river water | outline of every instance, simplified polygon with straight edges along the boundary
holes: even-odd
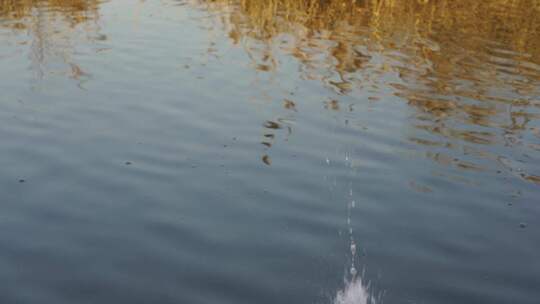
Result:
[[[0,0],[0,303],[308,303],[312,304],[417,303],[538,303],[540,298],[540,7],[539,1],[391,0],[347,1],[287,0],[250,1],[242,0],[113,0]]]

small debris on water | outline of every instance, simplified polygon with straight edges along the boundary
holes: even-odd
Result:
[[[522,222],[522,223],[519,224],[520,228],[526,228],[527,226],[527,224]]]
[[[127,161],[126,160],[125,165],[130,165],[133,163],[129,161]]]
[[[23,179],[19,179],[19,183],[24,183],[27,182]]]

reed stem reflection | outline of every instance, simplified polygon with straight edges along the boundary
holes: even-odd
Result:
[[[281,68],[281,58],[292,57],[301,65],[302,78],[310,80],[320,80],[321,84],[339,96],[353,96],[369,95],[368,102],[375,102],[380,99],[386,89],[391,88],[392,94],[406,101],[417,113],[413,125],[419,135],[425,132],[426,138],[413,137],[410,141],[425,147],[428,155],[434,154],[431,147],[442,146],[452,150],[470,149],[471,145],[492,145],[504,142],[529,148],[534,144],[516,139],[526,137],[536,126],[530,123],[539,119],[540,73],[540,4],[536,1],[523,0],[475,1],[412,1],[390,0],[355,1],[284,0],[258,1],[233,0],[191,1],[193,5],[212,13],[215,23],[226,31],[232,43],[241,47],[254,62],[252,66],[261,73],[277,73]],[[327,109],[337,109],[339,101],[337,97],[334,101],[321,100]],[[480,167],[457,159],[458,166],[464,168]],[[480,148],[492,161],[498,158],[487,149]],[[499,128],[504,130],[504,137],[497,133]]]
[[[49,0],[45,1],[27,0],[16,1],[12,0],[0,0],[0,17],[2,21],[1,26],[17,31],[25,31],[29,33],[31,49],[31,65],[37,79],[43,79],[47,74],[56,73],[66,74],[81,84],[82,78],[89,75],[76,61],[74,57],[75,50],[82,41],[80,39],[89,41],[106,39],[106,36],[99,34],[99,26],[96,22],[99,17],[99,7],[100,1],[94,0]],[[59,71],[52,68],[56,61],[62,62],[64,67]]]

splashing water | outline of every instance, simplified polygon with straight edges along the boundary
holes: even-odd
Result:
[[[334,304],[375,304],[375,300],[371,297],[367,287],[363,283],[361,275],[359,275],[355,265],[356,263],[357,247],[351,222],[351,215],[352,211],[356,206],[356,202],[353,198],[352,182],[349,185],[349,194],[350,200],[347,207],[347,222],[349,233],[351,264],[349,272],[351,279],[349,280],[345,280],[345,285],[344,289],[337,292]],[[344,160],[349,161],[349,155],[347,153]]]
[[[370,297],[367,288],[363,284],[362,279],[359,277],[349,282],[346,282],[345,289],[338,291],[335,299],[333,304],[366,304],[370,303]]]

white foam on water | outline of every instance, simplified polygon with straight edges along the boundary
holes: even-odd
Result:
[[[359,277],[349,282],[346,282],[344,289],[337,292],[336,297],[333,304],[362,304],[375,303],[370,301],[370,297],[371,298],[367,289],[364,285],[361,279]]]

